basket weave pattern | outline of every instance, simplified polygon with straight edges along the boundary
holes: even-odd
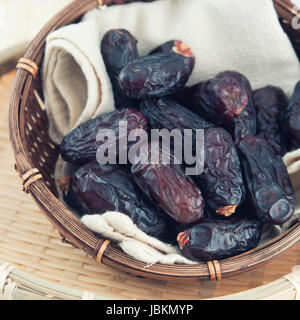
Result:
[[[88,229],[61,203],[56,198],[57,192],[54,181],[53,171],[60,149],[50,141],[48,134],[48,123],[46,114],[42,103],[43,99],[40,74],[36,72],[35,65],[40,66],[42,62],[46,38],[48,34],[59,27],[78,21],[83,14],[100,5],[110,5],[134,2],[133,0],[101,0],[76,0],[53,18],[40,32],[29,46],[22,61],[17,70],[11,94],[9,120],[11,143],[15,154],[16,164],[16,169],[23,181],[24,191],[31,193],[38,206],[59,231],[64,241],[84,250],[96,258],[101,251],[101,262],[107,265],[136,275],[159,279],[174,279],[181,278],[193,280],[198,279],[208,279],[215,280],[252,269],[268,261],[295,244],[300,239],[300,223],[298,223],[287,232],[268,243],[238,256],[220,261],[214,261],[191,266],[183,265],[160,265],[146,266],[123,253],[117,246],[110,244],[103,250],[103,243],[107,244],[104,239],[99,238]],[[277,10],[282,18],[291,19],[290,11],[283,10],[286,6],[287,1],[275,1]],[[142,2],[150,2],[154,0],[145,0]]]

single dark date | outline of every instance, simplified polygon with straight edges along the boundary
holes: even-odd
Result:
[[[139,192],[134,183],[131,175],[125,166],[111,165],[100,165],[95,161],[82,166],[71,176],[71,196],[76,200],[75,204],[78,208],[79,203],[83,214],[100,214],[109,211],[117,211],[128,215],[137,226],[143,231],[149,235],[157,237],[161,237],[167,233],[167,228],[165,214],[162,210],[152,204]]]
[[[125,108],[108,113],[94,119],[88,121],[70,132],[64,139],[61,145],[61,155],[64,160],[73,164],[80,165],[96,160],[97,149],[105,143],[110,152],[114,154],[117,160],[121,150],[125,154],[133,143],[127,142],[129,131],[136,129],[141,129],[148,130],[148,122],[146,118],[142,113],[135,109]],[[104,141],[97,141],[97,136],[100,130],[112,130],[114,133],[115,139],[113,138],[110,142]],[[120,121],[127,123],[127,131],[123,130],[120,130]]]
[[[295,195],[286,167],[283,162],[281,157],[274,151],[267,141],[258,137],[249,136],[244,138],[238,143],[237,148],[240,158],[243,170],[245,185],[247,193],[248,202],[258,218],[264,222],[281,225],[292,217],[295,209]]]
[[[292,96],[286,108],[282,112],[282,118],[284,129],[284,135],[286,142],[288,145],[288,149],[289,151],[300,147],[300,80],[296,85]]]
[[[245,191],[239,158],[231,136],[226,130],[218,127],[209,127],[204,130],[204,172],[194,178],[199,185],[204,197],[207,208],[214,214],[226,217],[230,216],[235,212],[237,208],[245,199]]]
[[[158,53],[136,59],[128,63],[121,71],[119,75],[119,83],[121,88],[126,95],[132,98],[141,99],[145,99],[169,95],[173,94],[183,88],[189,79],[191,72],[190,68],[178,54],[172,53]]]
[[[185,43],[179,40],[173,40],[166,42],[161,45],[150,52],[150,55],[158,53],[167,53],[172,52],[177,53],[179,57],[183,59],[186,64],[190,67],[191,72],[193,71],[195,64],[195,57],[190,47]]]
[[[245,76],[238,72],[234,71],[225,71],[217,75],[218,78],[230,77],[234,79],[246,90],[248,97],[248,104],[241,113],[237,116],[233,118],[232,122],[227,124],[226,126],[233,138],[235,144],[239,142],[243,137],[249,136],[254,136],[256,133],[256,112],[253,98],[253,94],[251,86],[249,80]]]
[[[214,221],[203,222],[192,227],[180,233],[177,238],[179,247],[184,256],[191,260],[202,261],[210,261],[223,259],[237,255],[252,249],[256,247],[261,237],[263,224],[259,221],[255,219],[244,219],[239,219],[223,221],[218,220]]]
[[[253,92],[254,103],[256,108],[257,120],[257,131],[256,135],[268,141],[277,153],[282,155],[286,152],[286,148],[285,141],[283,133],[281,119],[281,115],[287,105],[287,99],[284,93],[280,88],[272,86],[267,86],[257,90]]]
[[[104,36],[101,43],[101,53],[112,85],[116,108],[135,107],[138,101],[131,99],[124,94],[119,85],[118,80],[118,76],[122,68],[127,65],[130,61],[139,57],[137,46],[137,41],[127,30],[123,29],[112,29],[107,32]]]
[[[161,207],[174,220],[181,223],[191,223],[203,219],[204,201],[201,192],[192,179],[184,174],[180,166],[175,164],[173,156],[169,154],[169,163],[162,160],[162,150],[159,143],[153,142],[141,147],[139,159],[132,165],[131,171],[135,182],[143,193],[152,201]]]
[[[214,78],[208,81],[195,84],[194,86],[184,89],[181,96],[176,97],[177,101],[186,100],[184,104],[203,117],[218,126],[225,128],[232,136],[235,143],[247,135],[256,135],[256,116],[252,93],[250,85],[247,79],[242,75],[236,72],[227,71],[219,74]]]
[[[187,162],[184,155],[185,148],[190,147],[190,150],[186,150],[188,152],[192,152],[192,156],[196,155],[197,131],[198,130],[207,128],[213,125],[195,113],[177,103],[169,97],[163,97],[161,98],[144,100],[140,105],[139,109],[147,118],[151,129],[156,129],[161,131],[165,129],[174,133],[174,139],[170,139],[172,151],[174,149],[174,145],[178,147],[181,143],[182,149],[182,162],[188,166],[192,164]],[[185,138],[185,130],[191,130],[191,136]]]

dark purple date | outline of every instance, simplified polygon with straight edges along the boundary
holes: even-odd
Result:
[[[173,52],[169,53],[159,53],[139,58],[131,61],[122,69],[119,75],[119,83],[121,88],[127,96],[138,99],[145,99],[169,95],[173,94],[183,88],[189,79],[191,72],[190,68],[180,56],[180,54],[176,54]]]
[[[191,223],[202,219],[203,215],[204,203],[201,192],[193,181],[187,176],[183,172],[180,166],[175,164],[173,156],[169,153],[169,163],[162,158],[162,151],[159,143],[153,141],[152,144],[146,144],[141,147],[139,159],[136,160],[131,169],[135,182],[148,198],[158,205],[176,221],[182,223]]]
[[[238,153],[239,153],[244,175],[245,186],[247,193],[248,203],[253,209],[258,218],[265,222],[279,225],[289,220],[293,215],[295,208],[295,196],[287,170],[281,158],[272,148],[267,141],[258,137],[253,137],[249,136],[242,139],[237,146]]]
[[[159,237],[167,233],[167,228],[165,214],[161,209],[148,202],[139,191],[136,187],[134,183],[131,175],[125,166],[107,165],[100,165],[95,161],[78,168],[71,178],[71,188],[73,195],[77,201],[76,206],[79,203],[84,214],[100,214],[109,211],[117,211],[128,215],[137,226],[143,231],[149,235]]]
[[[238,206],[245,200],[245,192],[242,174],[241,167],[237,152],[230,134],[222,128],[214,127],[205,128],[204,135],[204,171],[201,175],[195,176],[195,180],[199,185],[204,197],[207,208],[213,213],[227,217],[233,214]]]
[[[254,219],[245,219],[226,220],[219,220],[200,223],[187,230],[180,233],[177,238],[179,247],[184,256],[190,259],[198,261],[207,261],[223,259],[237,255],[252,249],[256,247],[261,237],[263,224],[259,221]]]
[[[171,40],[154,49],[154,50],[150,52],[150,55],[158,53],[165,53],[172,52],[176,53],[180,57],[181,57],[190,68],[191,72],[193,71],[195,64],[195,57],[190,47],[185,43],[179,40]]]
[[[282,112],[282,118],[283,122],[285,139],[288,144],[288,149],[291,150],[300,147],[300,80],[296,85],[292,96],[286,108]]]
[[[109,76],[112,84],[116,108],[135,107],[138,102],[126,96],[121,89],[118,82],[118,76],[122,68],[127,65],[130,61],[139,57],[137,46],[137,41],[127,30],[123,29],[112,29],[107,32],[104,36],[101,43],[101,53]]]
[[[256,134],[256,112],[253,99],[253,94],[251,86],[249,80],[245,76],[240,73],[233,71],[226,71],[221,73],[216,77],[224,77],[229,76],[235,79],[238,83],[244,87],[248,95],[248,103],[241,114],[234,118],[232,124],[229,125],[228,128],[232,135],[234,140],[234,143],[238,143],[241,139],[247,136],[252,136]]]
[[[279,88],[272,86],[268,86],[257,90],[253,92],[254,103],[256,108],[257,120],[257,131],[256,135],[268,141],[277,153],[283,155],[286,150],[282,127],[281,119],[281,115],[287,104],[287,99],[283,91]]]
[[[218,77],[203,83],[198,84],[195,96],[195,107],[200,110],[198,111],[210,121],[217,125],[221,125],[225,123],[230,122],[236,117],[242,113],[248,103],[248,96],[246,91],[243,86],[238,83],[234,78],[227,76],[222,77]]]
[[[114,152],[117,160],[121,150],[126,152],[134,142],[127,142],[129,131],[136,129],[141,129],[148,130],[148,122],[146,118],[142,113],[135,109],[126,108],[114,111],[103,115],[97,118],[88,121],[70,132],[64,139],[61,145],[61,154],[63,159],[68,162],[78,165],[81,165],[96,160],[97,149],[105,143],[110,152]],[[97,136],[100,130],[108,130],[106,129],[113,130],[114,133],[117,140],[113,139],[109,142],[97,141]],[[127,131],[120,130],[120,135],[119,132],[120,126],[119,128],[120,121],[127,122]]]
[[[144,100],[138,109],[147,117],[151,129],[156,129],[161,130],[165,129],[169,132],[174,132],[174,140],[170,138],[171,146],[174,150],[174,144],[178,146],[180,141],[182,146],[182,157],[183,163],[188,166],[191,163],[187,163],[184,154],[186,146],[188,149],[188,144],[190,141],[191,146],[189,145],[190,149],[195,156],[196,150],[197,130],[209,127],[213,125],[195,113],[177,103],[169,97],[161,97],[163,98]],[[185,135],[184,130],[192,130],[192,134],[188,141],[187,138],[184,144],[184,139]],[[180,133],[177,140],[175,141],[177,130],[173,131],[174,129],[178,129],[178,133]]]

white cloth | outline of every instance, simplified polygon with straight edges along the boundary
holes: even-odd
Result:
[[[114,110],[114,101],[110,82],[102,58],[99,47],[100,40],[95,20],[91,20],[82,23],[69,25],[51,33],[47,38],[47,42],[42,70],[43,88],[45,99],[45,104],[49,122],[49,133],[50,137],[55,143],[60,144],[64,136],[77,126],[87,121],[100,115]]]
[[[123,250],[125,252],[138,260],[148,264],[160,263],[165,264],[173,264],[177,263],[186,264],[196,264],[196,262],[184,258],[179,252],[178,248],[164,243],[157,239],[149,236],[139,229],[128,216],[118,212],[107,212],[101,215],[86,215],[81,218],[81,220],[88,228],[117,243]]]
[[[106,112],[114,110],[114,102],[110,82],[100,52],[100,42],[105,32],[113,28],[126,28],[137,38],[140,55],[145,55],[157,46],[171,39],[179,39],[190,45],[196,57],[196,66],[187,85],[211,78],[221,71],[234,70],[241,72],[249,79],[254,89],[269,85],[280,86],[289,97],[300,76],[300,66],[294,51],[286,35],[282,30],[271,0],[160,0],[149,3],[135,3],[110,7],[105,10],[95,9],[87,13],[80,23],[69,25],[56,30],[48,36],[43,67],[43,78],[45,102],[50,124],[49,133],[54,142],[59,143],[68,132],[79,124]]]

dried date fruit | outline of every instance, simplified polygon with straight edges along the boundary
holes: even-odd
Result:
[[[109,150],[111,151],[117,160],[120,152],[127,153],[127,151],[134,142],[127,142],[128,135],[131,130],[140,129],[148,130],[148,122],[146,118],[142,113],[135,109],[129,108],[114,111],[103,115],[97,118],[88,121],[70,132],[64,139],[61,145],[61,152],[62,158],[66,161],[77,165],[81,165],[95,160],[96,158],[97,149],[104,143],[103,141],[97,141],[97,136],[100,130],[112,130],[114,133],[116,138],[111,140],[110,142],[105,142]],[[127,130],[120,130],[119,126],[121,121],[127,123]]]
[[[101,53],[109,76],[112,84],[115,101],[116,108],[131,107],[135,107],[138,102],[126,96],[120,88],[118,81],[118,76],[122,68],[127,65],[130,61],[139,57],[137,46],[137,41],[127,30],[123,29],[112,29],[107,32],[104,36],[101,43]]]
[[[246,91],[234,78],[227,76],[223,77],[218,77],[200,84],[196,93],[195,99],[197,106],[200,110],[200,114],[203,114],[210,121],[218,125],[231,121],[235,117],[242,113],[248,103],[248,96]]]
[[[233,214],[237,208],[245,200],[245,192],[242,174],[241,167],[237,152],[233,142],[232,138],[228,132],[221,128],[215,127],[209,127],[204,130],[204,172],[194,178],[202,191],[206,206],[211,212],[221,216],[227,217]]]
[[[249,80],[245,76],[238,72],[234,71],[226,71],[221,73],[216,76],[221,78],[229,76],[235,79],[239,84],[243,86],[247,93],[248,97],[248,103],[242,112],[238,116],[234,118],[232,122],[228,127],[228,129],[231,133],[233,137],[235,145],[243,138],[247,136],[254,136],[256,133],[256,112],[253,99],[253,94],[251,86]]]
[[[243,170],[246,191],[249,204],[253,209],[258,218],[264,222],[280,225],[289,220],[293,215],[295,208],[295,194],[286,168],[281,158],[271,147],[266,140],[258,137],[249,136],[244,138],[238,143],[237,148],[240,158]]]
[[[175,53],[184,60],[187,65],[189,65],[191,72],[193,71],[195,63],[195,57],[190,47],[185,43],[179,40],[173,40],[166,42],[161,45],[150,52],[150,55],[158,53],[162,53],[166,52],[166,53],[170,52],[174,52]]]
[[[262,234],[263,223],[255,219],[248,219],[244,218],[225,221],[211,221],[198,224],[187,230],[180,233],[177,238],[180,249],[184,256],[190,259],[198,261],[210,261],[223,259],[237,255],[252,249],[257,246]]]
[[[189,79],[191,72],[190,68],[180,56],[180,54],[176,54],[172,52],[170,53],[159,53],[143,57],[130,61],[121,71],[119,75],[119,83],[121,88],[128,97],[139,99],[145,99],[169,95],[173,94],[183,88]]]
[[[149,235],[157,237],[161,237],[167,233],[166,219],[165,214],[160,208],[156,207],[143,196],[136,187],[130,173],[125,166],[115,165],[100,165],[95,161],[85,165],[80,168],[72,175],[70,186],[73,194],[83,209],[83,214],[100,214],[109,211],[117,211],[128,215],[137,226],[143,231]]]
[[[207,128],[214,125],[197,114],[182,106],[170,98],[168,97],[161,97],[163,98],[151,99],[145,100],[141,102],[139,109],[147,118],[150,125],[152,129],[169,129],[167,130],[179,129],[183,132],[184,129],[191,129],[193,130]]]
[[[264,139],[269,142],[269,143],[277,153],[283,155],[286,150],[282,127],[281,120],[281,115],[287,104],[287,99],[284,93],[280,88],[272,86],[268,86],[254,91],[253,95],[254,103],[256,108],[257,120],[257,131],[256,135]]]
[[[218,126],[221,126],[230,132],[236,144],[242,137],[249,135],[255,135],[256,131],[256,117],[252,94],[241,79],[232,72],[220,74],[215,78],[205,82],[196,84],[185,91],[184,96],[188,95],[191,97],[186,99],[192,110],[198,113],[206,119]]]
[[[292,150],[292,149],[300,147],[300,80],[296,85],[292,96],[286,108],[282,112],[282,120],[284,128],[284,134],[286,142],[288,145],[288,150]]]
[[[180,166],[175,164],[173,156],[169,153],[169,162],[163,160],[161,147],[158,141],[143,145],[140,149],[140,156],[134,163],[131,168],[134,181],[148,198],[158,205],[176,221],[182,223],[191,223],[202,219],[203,215],[204,203],[201,192],[192,179],[184,174]]]
[[[161,97],[163,98],[151,99],[145,100],[141,102],[139,109],[147,118],[151,129],[156,129],[161,130],[166,129],[170,132],[175,129],[180,129],[180,135],[179,139],[182,139],[182,152],[183,150],[182,158],[183,162],[185,161],[184,152],[184,147],[188,145],[183,142],[184,136],[184,130],[192,130],[192,136],[191,140],[192,148],[191,148],[193,155],[196,155],[196,149],[197,129],[203,129],[214,125],[199,116],[199,115],[180,105],[170,98],[168,97]],[[171,148],[174,148],[174,144],[178,143],[178,139],[177,141],[170,139],[171,144]],[[187,165],[191,165],[186,163],[185,163]]]

